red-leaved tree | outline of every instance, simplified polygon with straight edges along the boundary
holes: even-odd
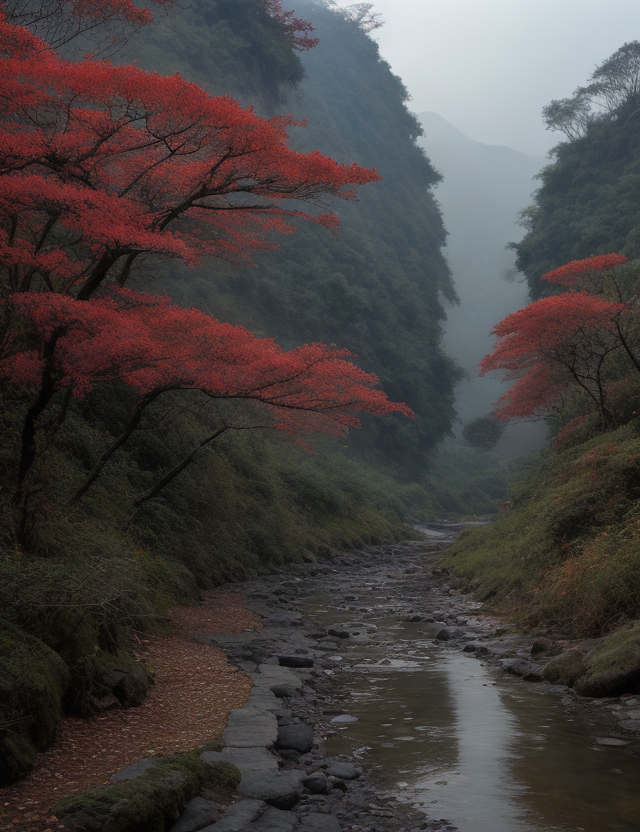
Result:
[[[317,152],[298,154],[288,147],[286,129],[296,123],[290,116],[265,120],[228,97],[214,97],[178,76],[167,77],[89,57],[79,61],[66,60],[52,47],[101,26],[148,24],[151,10],[126,0],[11,0],[0,3],[0,285],[1,321],[0,376],[26,400],[15,499],[22,507],[18,537],[25,547],[28,505],[38,486],[33,473],[40,433],[52,440],[74,398],[84,398],[97,385],[118,381],[133,391],[135,404],[128,424],[95,462],[76,498],[86,492],[112,456],[135,431],[148,407],[168,392],[190,390],[210,401],[240,402],[249,415],[216,423],[198,445],[135,501],[137,505],[154,495],[184,469],[200,449],[226,430],[259,426],[281,429],[297,439],[310,430],[339,434],[359,424],[358,413],[413,415],[405,405],[390,402],[376,387],[377,379],[352,363],[350,352],[319,343],[286,350],[241,328],[223,324],[196,310],[179,309],[166,298],[138,294],[125,288],[137,259],[144,255],[181,259],[190,265],[210,256],[247,263],[255,250],[273,248],[275,234],[293,232],[296,220],[312,221],[335,231],[339,220],[325,199],[355,199],[357,186],[378,180],[377,171],[339,163]],[[279,0],[259,0],[289,35],[294,49],[312,48],[312,25],[283,10]]]
[[[34,395],[23,430],[19,485],[23,483],[35,457],[36,420],[58,392],[65,392],[61,423],[70,393],[81,399],[100,382],[119,380],[136,392],[137,399],[128,424],[97,461],[75,497],[80,497],[96,479],[107,462],[137,428],[146,409],[163,394],[177,390],[197,390],[209,398],[251,402],[260,405],[257,424],[282,430],[294,437],[313,430],[342,436],[348,427],[359,427],[358,412],[382,415],[391,412],[413,415],[404,404],[390,402],[382,391],[376,389],[377,378],[352,364],[350,351],[318,343],[284,351],[272,339],[260,339],[242,327],[220,322],[195,309],[180,309],[167,298],[120,289],[84,302],[54,293],[23,293],[10,296],[6,311],[28,323],[29,329],[14,327],[5,338],[0,366],[0,376]],[[194,458],[195,452],[234,425],[226,424],[200,442],[186,462],[182,461],[162,479],[162,488]],[[150,497],[161,489],[154,487]]]
[[[619,333],[620,318],[630,309],[627,305],[609,301],[580,292],[563,294],[541,299],[510,315],[494,327],[493,332],[498,338],[494,350],[481,361],[481,375],[494,371],[502,372],[504,378],[518,380],[498,402],[497,418],[508,419],[547,413],[559,403],[563,391],[571,387],[581,390],[595,405],[603,425],[610,420],[606,405],[606,382],[605,367],[608,357],[623,346]]]
[[[250,259],[251,250],[273,247],[273,232],[290,233],[290,220],[305,219],[336,229],[337,216],[325,210],[308,211],[328,196],[353,200],[357,186],[379,179],[376,172],[356,165],[342,165],[316,152],[301,154],[288,149],[286,128],[295,122],[290,118],[263,119],[226,97],[211,97],[203,89],[177,76],[165,77],[92,59],[76,62],[63,59],[29,31],[0,19],[0,260],[5,293],[43,289],[88,298],[104,282],[125,284],[136,259],[147,252],[195,263],[203,256],[216,256],[238,261]]]

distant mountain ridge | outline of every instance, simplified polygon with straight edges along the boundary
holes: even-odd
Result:
[[[477,378],[477,363],[492,347],[491,328],[502,318],[528,303],[527,287],[523,282],[505,280],[505,273],[514,270],[515,254],[505,248],[509,242],[520,240],[524,232],[518,224],[518,213],[531,202],[531,195],[537,186],[534,177],[545,164],[545,160],[527,156],[509,147],[483,144],[470,138],[435,112],[417,114],[426,135],[417,140],[443,178],[435,193],[449,235],[445,252],[461,304],[448,310],[444,348],[465,368],[470,378],[459,385],[457,393],[457,410],[462,423],[492,411],[492,405],[505,389],[497,379]],[[505,455],[528,451],[530,428],[524,432],[514,425],[501,442]]]

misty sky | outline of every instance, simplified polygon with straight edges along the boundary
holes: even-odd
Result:
[[[640,0],[374,0],[374,7],[386,24],[373,34],[380,45],[382,55],[403,80],[413,98],[408,107],[414,112],[435,111],[477,141],[506,145],[540,157],[562,137],[546,131],[539,112],[551,99],[567,97],[577,86],[584,83],[594,68],[625,42],[640,38]],[[353,0],[338,0],[338,6],[352,5]]]

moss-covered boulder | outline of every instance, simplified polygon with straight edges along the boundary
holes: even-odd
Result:
[[[584,653],[575,647],[553,658],[545,667],[542,673],[544,679],[552,684],[573,687],[576,682],[585,672]]]
[[[586,671],[576,682],[575,689],[579,695],[598,697],[613,696],[629,692],[640,692],[640,621],[636,621],[615,632],[588,654],[585,659]]]
[[[240,772],[228,763],[207,764],[195,753],[181,754],[158,758],[157,764],[132,781],[97,787],[84,794],[69,798],[56,804],[53,811],[73,832],[164,832],[176,822],[187,803],[200,793],[227,795],[240,782]]]
[[[89,717],[107,709],[125,707],[134,707],[140,705],[146,696],[148,689],[153,683],[153,670],[150,666],[136,660],[122,650],[113,655],[101,650],[91,655],[80,657],[71,666],[71,678],[64,705],[70,712],[83,717]]]
[[[3,622],[0,626],[0,786],[6,785],[25,776],[30,771],[37,753],[52,745],[62,714],[62,699],[69,679],[68,669],[60,657],[42,642],[13,625]]]

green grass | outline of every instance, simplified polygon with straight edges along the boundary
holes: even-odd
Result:
[[[640,442],[636,424],[631,424],[556,454],[548,453],[531,473],[513,489],[511,508],[493,524],[463,533],[444,559],[456,575],[467,580],[478,597],[488,602],[491,608],[515,614],[525,626],[546,625],[576,636],[598,635],[609,631],[626,618],[640,617]]]

